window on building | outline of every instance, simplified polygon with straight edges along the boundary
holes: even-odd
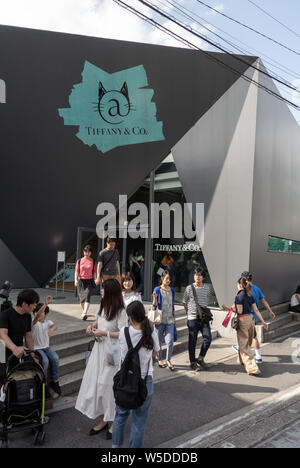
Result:
[[[272,252],[291,253],[300,254],[300,241],[297,241],[269,235],[268,240],[268,251]]]

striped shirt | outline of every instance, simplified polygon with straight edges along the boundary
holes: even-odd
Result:
[[[193,320],[197,319],[197,307],[195,302],[193,293],[192,289],[192,285],[188,285],[184,293],[183,300],[182,302],[188,306],[188,320]],[[203,287],[199,288],[195,287],[198,303],[202,307],[208,307],[208,302],[209,296],[211,292],[211,286],[208,284],[203,284]]]

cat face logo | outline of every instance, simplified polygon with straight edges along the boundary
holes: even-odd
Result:
[[[75,84],[69,97],[70,108],[58,109],[59,114],[64,120],[64,124],[79,127],[76,136],[84,143],[90,146],[94,145],[103,153],[120,146],[145,143],[164,140],[162,125],[156,118],[156,106],[153,100],[154,91],[149,88],[146,72],[142,65],[110,74],[86,61],[82,75],[82,83]]]
[[[125,81],[120,91],[110,90],[112,91],[106,91],[101,81],[99,84],[99,97],[97,109],[102,119],[106,122],[110,124],[120,125],[129,114],[131,110],[131,106],[129,98],[127,83]]]

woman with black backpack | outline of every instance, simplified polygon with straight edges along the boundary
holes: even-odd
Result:
[[[157,356],[159,349],[160,349],[156,330],[152,328],[145,312],[143,304],[139,301],[135,301],[127,306],[127,314],[131,326],[120,330],[119,340],[121,349],[121,359],[122,365],[120,370],[114,380],[114,391],[116,399],[116,415],[113,428],[112,448],[122,448],[126,423],[131,411],[132,411],[132,424],[129,444],[129,448],[141,448],[143,444],[144,434],[147,418],[153,395],[153,365],[152,358]],[[134,369],[139,372],[138,380],[144,385],[138,385],[140,392],[136,396],[135,400],[140,402],[132,405],[131,396],[130,391],[126,402],[126,388],[133,383],[134,378],[129,382],[124,381],[123,369],[126,364],[130,366],[130,349],[132,359],[136,350],[139,358]],[[119,398],[123,398],[125,408],[118,405]],[[141,396],[140,388],[146,386],[145,394]],[[128,345],[129,340],[130,348]]]

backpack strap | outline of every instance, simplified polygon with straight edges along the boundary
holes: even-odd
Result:
[[[126,337],[127,345],[129,350],[133,349],[137,351],[139,351],[142,346],[142,338],[136,346],[134,349],[132,343],[130,336],[129,329],[129,327],[125,327],[124,331],[125,333],[125,339]]]

